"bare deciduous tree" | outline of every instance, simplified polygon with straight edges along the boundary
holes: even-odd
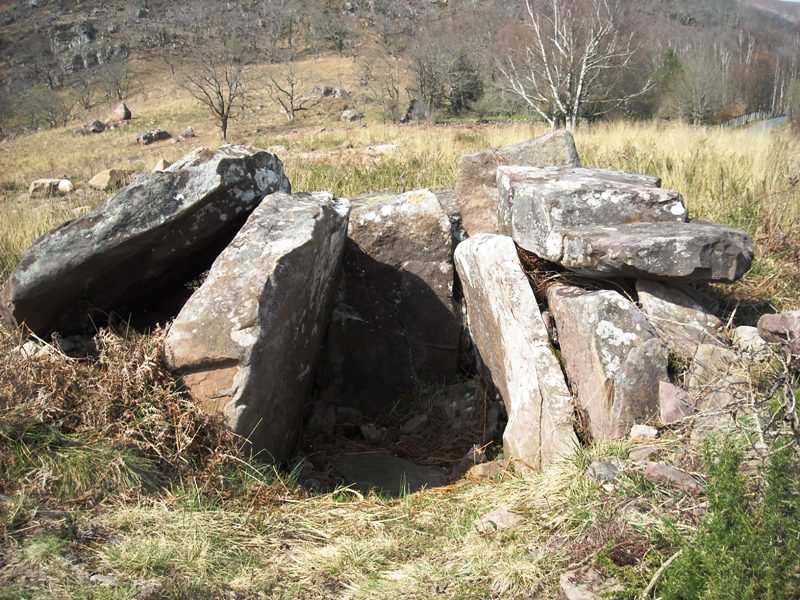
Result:
[[[218,53],[212,52],[200,52],[193,65],[185,77],[182,85],[196,100],[209,109],[221,130],[222,139],[227,141],[229,122],[239,117],[245,108],[247,97],[247,85],[244,77],[242,61],[238,55],[223,51]]]
[[[293,63],[289,62],[283,65],[283,69],[279,75],[269,74],[266,86],[267,93],[272,100],[280,105],[286,115],[288,121],[293,122],[298,112],[306,111],[318,105],[322,99],[321,95],[309,95],[302,92],[303,80],[295,71]]]
[[[576,126],[585,106],[592,105],[595,114],[615,107],[650,88],[649,80],[638,90],[621,93],[617,86],[621,70],[629,66],[636,49],[631,36],[623,31],[623,7],[620,0],[525,0],[528,30],[521,48],[507,56],[499,67],[510,91],[517,95],[553,128],[562,124],[571,130]]]

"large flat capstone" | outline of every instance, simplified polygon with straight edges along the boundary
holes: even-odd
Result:
[[[519,261],[517,250],[510,237],[487,234],[479,234],[461,243],[456,249],[455,262],[462,284],[472,338],[489,377],[503,398],[508,415],[508,423],[503,437],[506,454],[533,468],[545,467],[572,449],[577,443],[573,425],[573,403],[559,363],[550,345],[548,335],[532,289]]]
[[[739,230],[712,223],[695,221],[686,223],[669,222],[659,223],[635,223],[611,227],[589,227],[564,230],[553,236],[551,260],[569,269],[586,275],[603,277],[616,276],[677,281],[730,283],[740,279],[750,267],[753,257],[752,242],[747,234]]]
[[[428,385],[445,383],[457,376],[461,320],[453,300],[452,223],[434,194],[426,189],[400,194],[379,194],[353,199],[342,272],[338,285],[319,383],[321,400],[335,404],[354,407],[368,414],[387,410],[403,395]]]
[[[277,461],[289,458],[298,438],[304,413],[309,403],[324,334],[330,314],[335,281],[345,244],[349,204],[326,193],[288,195],[277,193],[266,197],[213,265],[205,281],[184,306],[168,333],[165,352],[169,366],[179,372],[192,396],[209,412],[220,413],[231,430],[248,439],[254,451],[266,450]]]
[[[572,135],[568,131],[561,130],[518,144],[497,148],[491,148],[475,153],[463,156],[460,160],[456,186],[457,199],[461,209],[464,228],[471,235],[481,232],[498,233],[498,194],[496,182],[497,168],[502,165],[526,165],[540,167],[551,165],[562,165],[579,166],[580,162]]]
[[[42,237],[25,253],[0,292],[0,316],[7,326],[25,325],[38,335],[44,336],[52,330],[71,331],[103,323],[104,315],[113,309],[125,314],[125,309],[166,294],[165,288],[193,277],[206,269],[266,194],[290,189],[281,161],[271,153],[246,147],[225,146],[214,152],[199,148],[163,172],[146,175],[124,188],[98,209],[80,218],[68,222]]]
[[[633,303],[615,291],[607,290],[590,291],[563,284],[555,284],[548,289],[548,307],[556,322],[559,343],[568,378],[588,421],[588,430],[593,440],[600,442],[626,436],[634,424],[648,422],[659,415],[659,382],[667,380],[668,351],[649,322]]]
[[[508,166],[498,168],[497,179],[500,198],[498,208],[501,231],[511,236],[523,248],[545,259],[586,275],[604,277],[635,277],[670,280],[731,282],[741,277],[751,264],[753,254],[752,243],[744,232],[719,225],[697,221],[687,222],[687,210],[679,192],[661,189],[659,178],[627,172],[563,167],[539,168]]]
[[[628,223],[673,221],[684,222],[687,214],[682,196],[676,191],[662,189],[658,178],[641,174],[600,169],[561,167],[538,168],[517,166],[507,166],[498,168],[497,183],[499,194],[498,213],[501,233],[512,236],[520,246],[545,258],[550,254],[550,235],[564,229],[588,226],[612,226]]]

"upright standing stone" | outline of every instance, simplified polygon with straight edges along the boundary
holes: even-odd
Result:
[[[278,462],[289,458],[298,439],[304,411],[308,408],[322,341],[330,313],[334,285],[345,243],[349,202],[336,200],[324,193],[290,195],[281,192],[267,197],[256,209],[228,247],[216,259],[204,283],[184,306],[168,333],[165,352],[170,366],[183,374],[184,383],[194,397],[206,410],[222,414],[228,426],[236,433],[248,439],[254,450],[265,450]]]
[[[214,152],[201,148],[183,158],[164,172],[146,175],[124,188],[95,211],[64,224],[42,237],[27,250],[0,292],[0,319],[10,327],[25,323],[36,335],[45,336],[50,330],[71,331],[100,324],[106,312],[152,301],[163,296],[165,290],[205,271],[265,195],[274,191],[290,189],[281,161],[267,152],[245,147],[225,146]]]
[[[626,436],[634,424],[647,422],[659,416],[659,382],[668,380],[667,372],[668,352],[653,328],[634,304],[616,292],[608,290],[590,291],[557,283],[548,289],[548,305],[556,321],[559,342],[568,377],[580,405],[588,418],[589,432],[593,440],[601,442]]]
[[[497,168],[502,165],[525,165],[539,167],[554,165],[564,165],[579,166],[580,162],[572,136],[568,131],[560,130],[519,144],[498,148],[490,148],[476,153],[463,156],[460,161],[456,187],[458,202],[460,206],[465,230],[470,236],[480,232],[499,233],[497,213],[498,201],[496,178]]]
[[[492,382],[503,398],[509,419],[503,438],[507,455],[535,468],[545,467],[577,445],[573,426],[573,410],[572,399],[557,359],[549,345],[549,338],[530,284],[521,266],[514,243],[509,237],[486,234],[479,234],[461,243],[456,250],[455,262],[462,283],[472,337],[481,360]]]
[[[444,383],[455,378],[458,372],[460,317],[454,308],[451,222],[434,194],[426,189],[401,194],[379,194],[353,199],[342,273],[328,335],[326,356],[320,377],[320,394],[323,401],[356,408],[367,414],[389,409],[399,397],[427,385]]]

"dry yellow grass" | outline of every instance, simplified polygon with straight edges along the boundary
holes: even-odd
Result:
[[[661,176],[666,186],[683,192],[692,217],[713,220],[745,229],[756,238],[758,258],[752,272],[738,288],[751,298],[763,297],[778,308],[800,308],[800,273],[796,235],[800,228],[800,141],[787,131],[760,133],[691,127],[679,124],[619,123],[584,126],[576,134],[576,142],[585,165],[645,172]],[[231,126],[229,141],[263,147],[282,145],[288,150],[281,155],[295,191],[326,189],[344,197],[383,189],[406,190],[419,187],[444,188],[453,187],[460,155],[491,146],[500,146],[529,139],[546,131],[542,124],[521,122],[502,124],[406,125],[380,124],[378,107],[359,101],[358,64],[336,56],[306,60],[296,65],[307,86],[341,86],[354,94],[349,100],[327,101],[290,125],[263,92],[263,77],[277,67],[266,65],[250,67],[248,74],[254,85],[250,112]],[[88,114],[66,128],[45,130],[4,142],[0,162],[0,276],[15,264],[23,250],[39,235],[57,223],[101,202],[102,196],[80,192],[74,198],[29,210],[26,188],[34,178],[68,176],[78,183],[87,181],[96,171],[115,166],[146,172],[162,157],[172,162],[196,146],[217,147],[221,142],[214,120],[179,86],[180,74],[170,76],[148,64],[140,65],[147,89],[128,99],[135,118],[130,127],[93,136],[77,136],[75,131]],[[136,133],[153,128],[165,128],[175,135],[191,125],[198,137],[182,143],[163,142],[144,147],[135,144]],[[356,106],[367,115],[363,123],[340,123],[338,113],[347,104]],[[111,106],[96,106],[91,115],[103,117]],[[387,144],[397,147],[377,153],[366,148]]]

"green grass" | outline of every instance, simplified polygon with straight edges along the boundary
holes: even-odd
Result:
[[[708,445],[704,459],[709,473],[708,498],[709,509],[696,535],[683,546],[681,555],[668,570],[659,591],[665,600],[687,600],[691,599],[730,600],[745,598],[779,600],[800,597],[800,460],[796,453],[796,447],[790,440],[779,440],[767,464],[763,490],[752,490],[753,482],[742,471],[743,454],[741,448],[729,441],[720,445]]]

